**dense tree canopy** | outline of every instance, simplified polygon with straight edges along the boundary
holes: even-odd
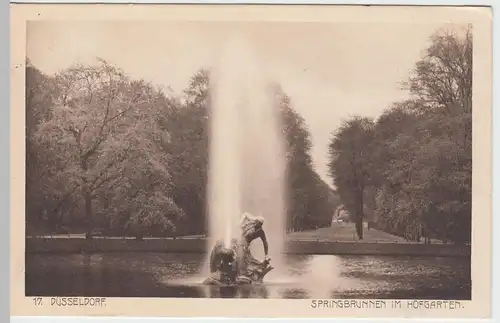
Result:
[[[141,238],[148,235],[159,236],[206,233],[206,197],[210,109],[210,72],[202,69],[194,75],[182,96],[169,96],[155,86],[144,81],[131,79],[124,71],[99,58],[94,65],[79,65],[66,69],[55,75],[46,75],[28,62],[26,69],[26,117],[27,171],[26,213],[28,234],[46,232],[85,232],[89,240],[95,231],[113,235],[131,235]],[[303,118],[293,110],[290,98],[280,89],[277,107],[281,112],[287,151],[288,193],[288,230],[293,231],[329,225],[334,210],[338,203],[332,190],[313,170],[309,132]]]
[[[288,198],[287,207],[287,231],[294,231],[329,226],[331,223],[333,214],[339,202],[336,195],[330,187],[320,177],[315,171],[311,155],[312,144],[308,127],[303,117],[298,114],[293,108],[292,100],[283,90],[278,84],[274,88],[277,105],[281,113],[283,121],[283,133],[285,138],[287,162],[287,194]]]
[[[373,120],[366,118],[355,117],[343,123],[334,136],[334,140],[331,143],[329,149],[331,157],[330,170],[339,194],[344,205],[349,211],[356,225],[356,231],[360,239],[363,239],[364,200],[365,191],[371,180],[370,168],[371,148],[371,143],[373,136]]]
[[[330,169],[343,203],[355,214],[360,214],[365,203],[362,199],[367,190],[375,191],[373,220],[379,228],[411,239],[420,240],[421,236],[461,242],[470,241],[471,217],[472,143],[472,32],[468,29],[462,34],[442,30],[432,36],[430,45],[421,59],[416,64],[414,71],[405,85],[412,95],[409,100],[396,103],[388,109],[374,122],[358,117],[349,120],[333,135],[330,146],[331,160]]]
[[[168,104],[167,99],[150,85],[144,82],[131,80],[120,70],[100,59],[95,66],[79,66],[73,67],[55,76],[54,80],[57,86],[50,108],[50,117],[37,125],[36,129],[28,138],[37,151],[50,156],[46,164],[40,165],[49,176],[39,178],[43,183],[43,192],[50,192],[58,207],[64,205],[67,199],[71,199],[75,207],[71,212],[78,213],[89,237],[93,229],[102,222],[97,216],[101,213],[124,216],[120,210],[126,201],[142,198],[145,202],[156,197],[160,200],[168,197],[157,194],[168,195],[170,182],[166,164],[168,156],[161,151],[161,145],[166,138],[156,125],[160,107]],[[41,211],[54,217],[54,209],[46,209]],[[130,213],[130,209],[124,212],[132,218],[139,215]],[[43,209],[48,204],[42,203]]]

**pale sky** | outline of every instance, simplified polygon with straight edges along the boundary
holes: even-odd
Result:
[[[75,63],[94,62],[96,57],[100,57],[121,68],[132,77],[145,79],[159,85],[169,86],[179,94],[186,88],[190,77],[200,68],[211,66],[225,40],[236,30],[242,32],[272,79],[279,83],[292,100],[293,108],[304,117],[311,133],[313,145],[312,154],[316,170],[327,183],[333,185],[327,169],[329,139],[342,120],[354,115],[377,117],[393,102],[406,98],[408,94],[400,88],[400,82],[405,80],[428,44],[429,36],[441,26],[430,24],[391,24],[371,23],[364,24],[328,23],[269,23],[191,22],[93,22],[55,21],[51,22],[29,22],[27,33],[27,54],[33,64],[46,73],[54,73]]]

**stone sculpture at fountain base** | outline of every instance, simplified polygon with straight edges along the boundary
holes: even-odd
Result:
[[[249,249],[245,244],[233,239],[229,248],[224,245],[223,241],[217,241],[211,252],[210,259],[210,268],[211,276],[204,281],[205,284],[218,285],[238,285],[262,283],[265,276],[274,268],[270,264],[270,259],[260,261],[253,257]]]

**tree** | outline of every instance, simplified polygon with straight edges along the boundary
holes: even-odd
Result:
[[[329,146],[330,159],[329,170],[336,186],[342,202],[354,219],[357,234],[359,239],[363,239],[364,197],[366,187],[369,185],[371,177],[370,173],[371,143],[373,135],[373,122],[370,118],[354,117],[342,123],[344,124],[334,133]]]
[[[320,177],[314,170],[309,169],[308,174],[310,180],[309,180],[306,203],[307,216],[305,220],[305,225],[304,229],[315,229],[322,227],[330,226],[334,212],[339,202],[333,191]]]
[[[27,195],[28,222],[39,230],[43,222],[55,232],[85,229],[87,239],[92,239],[93,231],[97,230],[109,235],[133,235],[140,239],[147,234],[162,236],[206,232],[206,196],[211,97],[210,96],[210,72],[202,69],[194,75],[182,98],[168,96],[152,85],[141,80],[133,80],[120,69],[98,58],[97,63],[89,66],[77,65],[52,76],[45,75],[32,66],[27,69],[27,167]],[[276,106],[280,113],[286,142],[289,197],[287,207],[290,230],[301,230],[328,225],[337,202],[331,189],[318,176],[312,163],[310,134],[304,119],[292,108],[290,98],[281,90]]]
[[[286,164],[287,181],[286,185],[287,199],[287,232],[304,230],[327,226],[331,225],[332,214],[339,202],[336,195],[315,171],[311,154],[312,143],[308,127],[303,117],[294,110],[292,101],[279,84],[271,84],[271,90],[274,95],[274,105],[281,117],[282,131],[285,142]]]
[[[411,93],[424,102],[423,109],[426,113],[422,127],[428,128],[427,144],[426,149],[434,154],[429,154],[430,160],[435,167],[435,174],[429,184],[429,197],[434,215],[428,215],[427,220],[440,235],[457,242],[462,241],[470,241],[472,182],[472,54],[473,47],[471,27],[467,26],[463,32],[454,32],[444,29],[437,32],[431,38],[431,43],[424,56],[417,64],[416,68],[408,83]]]
[[[167,110],[162,113],[161,128],[169,132],[169,141],[161,148],[169,157],[166,163],[170,172],[172,198],[176,205],[183,210],[183,215],[178,223],[177,233],[198,234],[206,232],[205,218],[206,214],[206,195],[208,156],[208,121],[210,103],[209,88],[209,71],[201,70],[193,75],[187,88],[184,92],[186,100],[176,100],[175,104],[171,104]]]
[[[142,81],[131,80],[119,69],[110,65],[105,60],[98,60],[98,64],[91,66],[77,66],[69,68],[56,76],[56,81],[60,91],[52,111],[52,117],[37,128],[36,137],[41,146],[58,154],[55,166],[55,176],[63,186],[57,189],[63,198],[78,193],[82,198],[87,239],[91,239],[95,224],[93,207],[98,196],[106,192],[127,184],[133,185],[134,175],[140,172],[150,172],[151,178],[164,179],[169,177],[165,167],[167,158],[159,152],[155,140],[164,134],[156,132],[155,121],[155,102],[162,96],[152,86]]]
[[[472,99],[472,37],[470,29],[466,29],[462,35],[445,30],[441,30],[431,37],[431,43],[423,56],[419,61],[405,85],[412,95],[410,100],[396,103],[379,117],[375,125],[372,146],[372,166],[370,172],[371,184],[376,190],[375,215],[379,228],[417,240],[420,235],[437,237],[457,242],[470,241],[471,208],[472,148]]]
[[[274,107],[278,110],[281,117],[282,131],[285,142],[286,164],[287,184],[286,182],[287,210],[287,231],[293,231],[305,229],[305,224],[308,213],[307,207],[308,189],[308,180],[310,184],[309,172],[307,171],[311,168],[312,160],[310,154],[311,144],[309,132],[303,118],[293,109],[290,97],[285,93],[279,84],[271,84],[271,90],[274,95]]]
[[[137,239],[142,240],[144,236],[148,235],[153,236],[164,236],[176,233],[177,228],[177,224],[185,214],[183,210],[179,208],[171,198],[161,191],[156,191],[152,193],[145,191],[140,191],[123,206],[123,210],[131,214],[125,225],[127,231],[133,233]]]
[[[439,108],[446,111],[450,115],[472,111],[472,56],[473,52],[472,33],[471,25],[464,30],[463,36],[455,32],[444,29],[437,31],[431,38],[431,44],[427,49],[424,56],[417,63],[414,71],[405,85],[415,96],[424,101],[428,109]]]
[[[50,176],[50,166],[54,157],[51,150],[46,150],[37,145],[34,136],[37,126],[41,123],[50,118],[51,110],[56,93],[56,89],[54,79],[43,73],[35,67],[27,59],[26,70],[26,102],[26,197],[26,230],[31,231],[35,228],[41,228],[46,220],[52,220],[52,218],[47,219],[47,207],[54,203],[51,192],[44,189],[44,184],[42,179]]]

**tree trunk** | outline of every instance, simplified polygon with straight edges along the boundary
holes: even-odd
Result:
[[[364,209],[364,205],[363,190],[362,188],[358,194],[358,199],[357,208],[358,208],[356,216],[356,231],[359,239],[362,240],[363,238],[363,229]]]
[[[93,226],[92,203],[92,194],[91,189],[88,185],[86,179],[83,179],[83,183],[82,190],[84,201],[84,215],[86,226],[86,239],[90,241],[93,237],[93,230],[94,230]],[[88,168],[88,163],[87,157],[82,156],[80,160],[80,166],[82,171],[86,175]]]
[[[90,193],[87,188],[84,188],[84,195],[85,209],[86,229],[86,239],[90,241],[93,237],[93,229],[94,231],[93,225],[92,204],[92,197]]]
[[[355,222],[356,233],[359,239],[362,240],[363,238],[363,225],[361,220],[357,219],[356,224]]]

